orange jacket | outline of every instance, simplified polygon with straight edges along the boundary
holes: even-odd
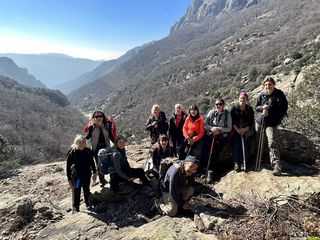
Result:
[[[184,125],[183,126],[183,135],[185,138],[192,137],[193,140],[196,141],[200,140],[203,136],[205,132],[204,124],[204,120],[202,116],[198,116],[200,117],[194,121],[188,116],[185,121]]]

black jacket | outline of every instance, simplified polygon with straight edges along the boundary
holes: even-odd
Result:
[[[177,115],[175,114],[172,115],[169,122],[169,135],[173,144],[174,150],[176,153],[176,146],[179,145],[183,144],[184,140],[183,131],[183,127],[186,117],[186,115],[183,111],[182,113],[182,117],[179,125],[177,127],[176,122]]]
[[[92,151],[88,148],[83,149],[85,150],[79,150],[73,149],[68,152],[67,161],[67,168],[66,166],[67,176],[68,180],[72,180],[72,174],[71,167],[74,163],[75,166],[77,177],[81,179],[82,178],[90,178],[92,173],[96,173],[96,167],[94,162],[93,157]]]
[[[261,93],[257,98],[256,111],[255,121],[261,124],[262,118],[262,108],[264,104],[268,104],[269,105],[268,116],[265,117],[265,122],[266,126],[274,127],[280,124],[283,118],[283,117],[287,115],[288,103],[286,97],[282,91],[276,88],[275,88],[273,92],[271,94],[267,94],[266,92]]]
[[[158,127],[156,128],[151,124],[155,121],[156,121],[153,115],[150,115],[150,116],[147,121],[146,126],[146,130],[150,132],[150,135],[152,144],[156,143],[158,139],[160,134],[167,134],[168,129],[169,127],[165,113],[161,111],[159,115],[159,117],[157,121],[158,123]]]
[[[169,146],[168,151],[164,151],[160,148],[157,147],[153,149],[152,156],[153,164],[157,171],[158,169],[159,171],[159,165],[160,167],[161,160],[169,157],[173,157],[174,153],[173,154],[173,150],[171,146]]]
[[[240,105],[238,104],[234,106],[233,106],[230,112],[231,114],[232,121],[232,125],[237,125],[235,126],[243,128],[247,127],[251,127],[254,123],[254,111],[252,107],[248,105],[246,105],[244,110],[242,111],[241,112]]]

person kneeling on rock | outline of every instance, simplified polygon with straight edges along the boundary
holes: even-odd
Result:
[[[161,198],[155,200],[155,206],[160,213],[172,217],[177,215],[179,209],[189,210],[195,207],[189,201],[192,196],[194,192],[193,185],[195,181],[194,173],[195,174],[198,168],[199,161],[193,156],[187,156],[187,158],[179,163],[173,163],[167,171],[163,179],[160,179],[160,189],[162,194]]]
[[[131,168],[128,162],[126,154],[125,147],[127,141],[126,137],[122,135],[118,135],[115,140],[114,147],[117,151],[112,160],[113,160],[114,169],[115,169],[114,173],[111,173],[110,178],[110,186],[113,191],[113,192],[117,192],[119,189],[119,183],[122,182],[127,181],[132,182],[135,178],[139,178],[143,185],[147,186],[151,186],[149,181],[145,175],[144,170],[141,168]]]

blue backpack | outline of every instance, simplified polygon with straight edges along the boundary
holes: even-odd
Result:
[[[114,148],[110,148],[106,147],[107,148],[100,149],[98,153],[98,159],[100,171],[103,175],[108,174],[114,172],[115,168],[114,167],[113,160],[115,153],[116,155],[116,151]]]

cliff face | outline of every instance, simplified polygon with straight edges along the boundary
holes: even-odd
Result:
[[[253,5],[257,4],[263,0],[193,0],[192,5],[188,8],[186,13],[171,29],[171,33],[177,30],[182,29],[188,26],[203,22],[208,17],[216,17],[222,14],[225,14],[241,10],[241,9],[249,7]]]

